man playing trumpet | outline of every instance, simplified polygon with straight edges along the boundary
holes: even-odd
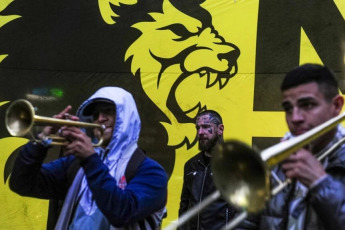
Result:
[[[141,127],[141,122],[134,99],[131,94],[121,88],[113,87],[103,87],[96,92],[80,106],[76,115],[82,120],[89,118],[95,123],[104,126],[102,147],[94,147],[90,137],[78,127],[66,126],[60,129],[60,135],[69,141],[63,150],[64,156],[54,161],[44,164],[43,161],[49,148],[49,136],[57,131],[52,127],[46,127],[40,135],[41,142],[30,142],[23,147],[15,162],[9,184],[11,189],[21,195],[45,199],[56,199],[64,202],[56,224],[52,221],[53,226],[48,225],[48,229],[77,229],[159,229],[164,213],[167,195],[167,176],[163,168],[156,162],[145,155],[139,148],[137,144]],[[69,106],[55,118],[62,118],[70,111],[71,107]],[[100,134],[99,130],[95,130],[93,138],[100,139]],[[126,173],[129,167],[132,173]],[[73,116],[69,119],[79,119]]]

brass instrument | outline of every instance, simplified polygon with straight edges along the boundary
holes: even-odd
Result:
[[[229,203],[244,211],[223,229],[230,229],[234,227],[247,217],[247,213],[256,213],[262,210],[271,196],[276,194],[289,183],[287,182],[282,183],[281,187],[270,190],[269,172],[273,167],[281,162],[293,153],[334,128],[345,119],[345,111],[343,113],[329,120],[307,132],[292,139],[277,144],[264,150],[260,154],[248,146],[238,141],[233,140],[217,146],[214,151],[211,160],[211,165],[213,174],[214,182],[218,190],[211,194],[202,202],[183,215],[176,221],[169,225],[163,230],[172,230],[182,225],[203,209],[216,200],[221,197]],[[321,157],[325,157],[324,153]]]
[[[282,181],[278,178],[272,174],[274,180],[277,181],[278,185],[271,190],[270,193],[270,197],[277,195],[280,192],[288,185],[292,182],[289,178],[284,181]],[[228,230],[232,229],[242,222],[248,215],[248,211],[243,211],[243,212],[239,214],[236,218],[231,221],[220,230]],[[320,155],[317,159],[318,161],[322,162],[328,155],[332,153],[345,142],[345,136],[333,145],[325,152]]]
[[[5,119],[5,124],[8,131],[12,136],[25,136],[28,134],[32,134],[31,131],[35,125],[40,125],[42,126],[47,125],[70,126],[74,126],[82,128],[98,128],[101,132],[102,137],[104,132],[105,127],[102,125],[91,123],[83,122],[46,117],[35,115],[35,109],[29,101],[23,99],[19,99],[11,103],[9,107],[6,112]],[[49,145],[67,145],[69,142],[64,138],[57,135],[53,135],[46,137],[53,140]],[[99,142],[92,146],[99,146],[103,143],[103,138],[100,138]],[[34,141],[40,142],[42,141],[33,137]]]

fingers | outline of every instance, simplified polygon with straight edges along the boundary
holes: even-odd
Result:
[[[283,163],[282,166],[282,168],[285,174],[288,178],[293,178],[300,177],[301,173],[302,175],[302,170],[304,169],[305,165],[305,161],[308,155],[307,151],[301,149],[288,157]]]
[[[297,151],[293,154],[288,157],[284,162],[291,162],[304,161],[310,157],[312,157],[314,156],[310,153],[311,152],[305,149],[301,149]]]
[[[77,121],[79,120],[79,117],[69,114],[70,113],[66,113],[62,115],[64,116],[62,118],[66,120],[70,120]]]
[[[69,106],[65,106],[67,107],[59,113],[59,114],[57,115],[62,117],[66,114],[68,114],[68,113],[72,108],[72,106],[71,105],[67,105]]]
[[[70,143],[65,148],[64,154],[65,156],[70,155],[74,155],[79,158],[85,158],[93,154],[94,153],[94,149],[91,140],[91,138],[89,137],[83,132],[79,129],[75,127],[65,127],[61,132],[61,136],[65,137]]]
[[[300,162],[291,162],[287,163],[284,163],[282,166],[282,168],[286,176],[286,177],[291,178],[295,178],[302,174],[301,171],[301,170],[303,167],[302,163]]]
[[[67,118],[68,120],[68,117],[65,116],[70,116],[69,113],[71,111],[72,107],[73,106],[69,105],[59,113],[53,116],[55,118],[61,119],[65,119]]]
[[[70,155],[74,155],[78,156],[80,154],[78,154],[81,149],[82,146],[81,145],[80,141],[76,141],[76,140],[72,142],[69,143],[71,144],[66,145],[64,149],[64,155],[66,156]]]
[[[60,136],[61,136],[71,141],[74,141],[76,139],[83,139],[84,136],[86,136],[85,133],[80,130],[80,128],[76,127],[64,126],[60,128],[59,132]]]
[[[61,131],[58,129],[62,126],[57,124],[53,124],[51,125],[45,126],[40,134],[38,134],[38,137],[41,139],[45,137],[52,135],[50,134],[54,134],[59,131]],[[59,119],[65,119],[77,121],[80,119],[78,117],[70,114],[68,113],[71,111],[72,107],[73,106],[69,105],[67,107],[58,114],[57,114],[52,117]],[[60,133],[59,134],[60,136]]]
[[[304,149],[301,149],[294,154],[290,156],[287,160],[282,163],[282,168],[287,178],[296,179],[307,186],[308,186],[325,174],[323,167],[319,161],[308,151]]]

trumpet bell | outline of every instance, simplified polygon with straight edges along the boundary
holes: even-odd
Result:
[[[103,142],[103,137],[105,126],[97,124],[70,120],[65,120],[35,115],[35,111],[34,108],[29,101],[23,99],[19,99],[11,103],[9,107],[6,112],[5,119],[5,124],[8,131],[12,136],[25,136],[30,133],[33,138],[35,142],[41,142],[41,140],[37,140],[31,131],[34,126],[41,126],[45,125],[54,126],[73,126],[81,128],[91,128],[100,130],[101,136],[98,143],[94,143],[93,146],[101,146]],[[51,135],[47,137],[56,141],[51,142],[51,145],[67,145],[69,142],[64,138],[55,135]]]
[[[20,99],[15,102],[16,103],[11,103],[8,109],[7,109],[5,117],[5,121],[6,127],[9,133],[13,136],[25,136],[33,128],[34,120],[34,109],[28,101]]]
[[[223,198],[236,207],[244,210],[248,212],[255,213],[263,209],[270,192],[267,174],[267,168],[261,158],[260,154],[248,146],[241,142],[235,140],[227,141],[224,144],[218,145],[213,153],[211,168],[212,168],[214,183],[221,193]]]

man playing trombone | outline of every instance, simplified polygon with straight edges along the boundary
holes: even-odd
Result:
[[[293,182],[282,191],[271,198],[258,219],[258,228],[264,230],[298,230],[311,229],[334,230],[345,229],[345,144],[331,152],[321,161],[316,158],[329,149],[345,136],[345,129],[339,124],[334,129],[319,137],[303,148],[297,151],[273,169],[271,182],[273,189],[277,184],[277,179],[284,181],[288,179]],[[302,134],[338,115],[342,109],[344,101],[343,97],[339,94],[337,82],[332,71],[324,66],[313,64],[305,64],[287,73],[281,85],[282,97],[282,106],[285,112],[287,125],[290,131],[284,136],[283,141]]]
[[[64,202],[56,224],[47,227],[50,229],[55,226],[55,229],[122,229],[156,229],[160,228],[161,219],[164,215],[167,195],[167,176],[163,168],[156,162],[145,155],[137,144],[141,127],[141,122],[134,99],[130,93],[118,87],[104,87],[97,91],[78,108],[77,117],[70,118],[83,120],[89,117],[94,123],[104,126],[104,131],[94,130],[93,137],[97,139],[104,138],[100,147],[94,147],[90,137],[78,127],[72,126],[65,126],[60,128],[60,136],[64,137],[68,143],[63,149],[64,156],[54,161],[47,163],[42,163],[49,149],[49,141],[51,134],[55,133],[53,127],[46,127],[40,135],[41,142],[30,142],[24,146],[15,162],[10,179],[10,188],[21,195],[45,199],[57,199]],[[62,118],[72,107],[68,106],[65,110],[55,117]]]

